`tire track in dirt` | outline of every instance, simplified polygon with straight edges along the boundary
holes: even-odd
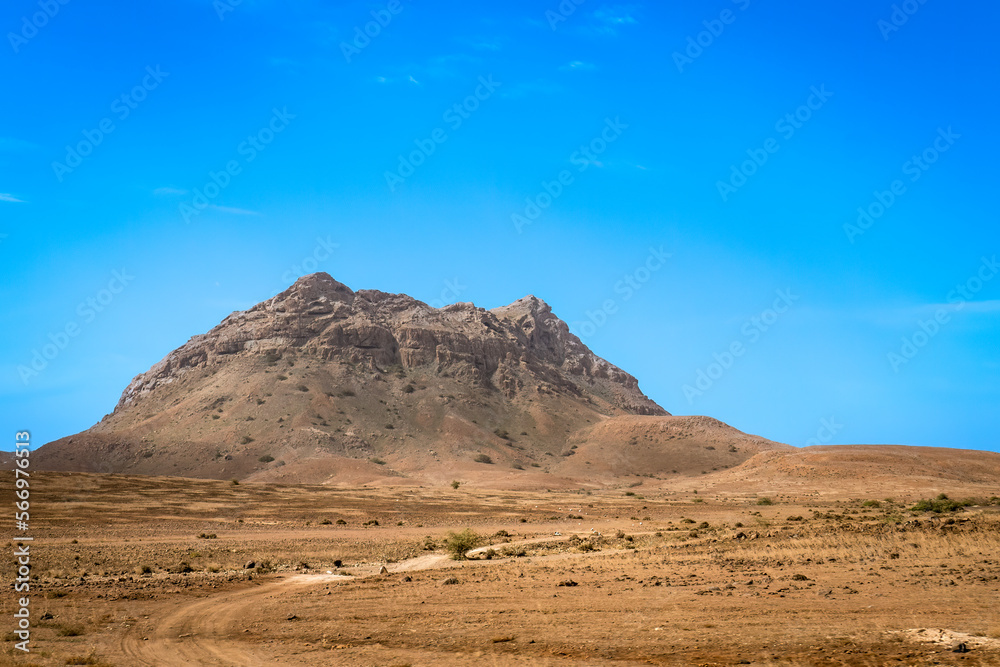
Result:
[[[125,634],[120,644],[123,654],[136,665],[220,665],[246,667],[263,664],[261,658],[253,655],[249,648],[238,646],[242,643],[233,636],[238,619],[248,610],[256,608],[261,600],[276,594],[284,595],[295,589],[351,578],[345,575],[296,575],[256,587],[212,596],[180,607],[161,619],[151,619],[156,629],[146,638],[137,637],[138,632],[133,630]]]
[[[231,667],[254,667],[264,663],[264,658],[253,654],[252,647],[236,635],[237,621],[249,611],[257,608],[262,600],[275,595],[287,596],[297,589],[375,575],[374,571],[359,577],[329,574],[298,574],[251,588],[210,596],[176,608],[164,617],[148,619],[156,628],[145,638],[136,626],[127,631],[120,641],[120,649],[131,665],[160,666],[212,665]],[[434,553],[424,555],[398,563],[391,568],[391,572],[411,572],[443,568],[454,562],[448,555]],[[480,554],[489,549],[535,544],[553,541],[553,535],[525,540],[488,545],[469,551],[470,555]]]

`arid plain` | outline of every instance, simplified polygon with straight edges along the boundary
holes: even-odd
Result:
[[[21,665],[482,665],[555,664],[768,665],[1000,665],[1000,509],[986,500],[952,511],[911,511],[925,489],[852,498],[832,495],[768,496],[693,489],[678,491],[647,483],[593,491],[500,491],[464,485],[340,488],[76,473],[39,473],[34,482],[33,652],[26,657],[5,644],[3,663]],[[468,560],[453,561],[444,547],[448,532],[467,528],[480,537]],[[14,612],[9,594],[1,607],[7,619]],[[966,490],[950,485],[946,496],[961,498]],[[11,492],[12,475],[3,473],[3,492]]]

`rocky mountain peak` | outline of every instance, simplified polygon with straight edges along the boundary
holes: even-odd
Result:
[[[134,380],[125,391],[115,411],[127,408],[195,369],[215,369],[263,357],[272,358],[292,353],[313,356],[325,363],[337,363],[381,373],[391,366],[465,380],[485,391],[499,391],[509,400],[546,390],[574,397],[600,397],[600,402],[630,414],[667,414],[640,392],[635,378],[592,353],[543,300],[531,295],[490,311],[468,304],[454,304],[438,310],[408,296],[372,290],[355,291],[323,272],[304,276],[281,293],[245,311],[233,313],[209,332],[195,337]]]
[[[281,312],[308,312],[312,309],[336,302],[352,304],[356,294],[347,286],[334,279],[328,274],[324,272],[318,272],[301,277],[287,289],[274,297],[254,307],[251,312],[259,309]]]

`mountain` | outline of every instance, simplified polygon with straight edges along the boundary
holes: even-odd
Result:
[[[87,431],[47,444],[37,452],[33,464],[42,469],[188,476],[312,483],[443,482],[458,479],[516,487],[605,483],[631,476],[667,478],[730,468],[763,451],[789,450],[787,446],[747,435],[706,417],[673,417],[640,391],[636,378],[592,353],[544,303],[531,295],[491,311],[463,302],[436,309],[406,295],[350,289],[323,272],[303,277],[284,292],[245,311],[233,313],[208,333],[194,337],[128,384],[113,412]]]

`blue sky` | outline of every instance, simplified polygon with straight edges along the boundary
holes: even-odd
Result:
[[[995,197],[998,153],[996,5],[917,2],[768,3],[752,0],[677,3],[525,2],[488,3],[351,2],[191,0],[162,4],[15,0],[0,10],[9,102],[0,112],[0,247],[4,325],[0,331],[0,419],[8,431],[32,429],[36,445],[87,428],[111,410],[128,381],[197,333],[283,289],[302,273],[322,269],[352,287],[407,293],[429,302],[470,301],[493,308],[530,293],[544,299],[594,351],[637,376],[644,391],[674,414],[709,414],[746,431],[793,444],[891,443],[1000,450],[1000,288]]]

